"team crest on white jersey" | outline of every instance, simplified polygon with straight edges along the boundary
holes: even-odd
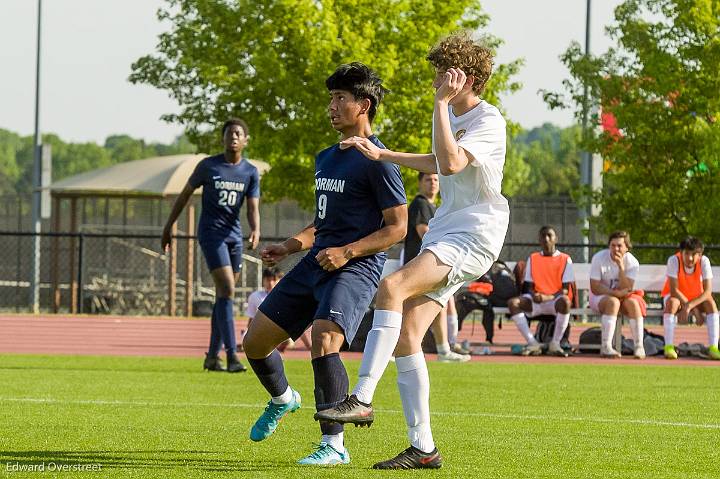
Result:
[[[466,131],[466,129],[461,129],[456,132],[455,137],[456,141],[458,141],[465,135]]]

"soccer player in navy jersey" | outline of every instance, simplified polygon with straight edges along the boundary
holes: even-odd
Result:
[[[225,151],[221,154],[205,158],[199,162],[173,206],[162,234],[162,249],[166,251],[170,243],[172,226],[198,187],[202,186],[202,209],[198,229],[198,239],[215,284],[216,300],[212,312],[210,345],[204,363],[204,368],[211,371],[243,372],[247,369],[238,359],[234,325],[233,302],[234,288],[239,276],[242,265],[243,240],[239,216],[242,204],[247,198],[247,217],[251,230],[249,237],[250,249],[256,249],[260,236],[259,203],[259,170],[241,155],[249,139],[247,123],[240,119],[230,119],[223,124],[222,132]],[[226,352],[227,370],[223,365],[218,355],[223,346]]]
[[[338,353],[345,342],[351,343],[376,291],[386,255],[382,252],[405,237],[407,226],[406,198],[399,168],[391,163],[370,161],[355,149],[341,149],[338,143],[318,153],[315,162],[315,189],[316,211],[314,222],[285,242],[267,247],[261,254],[267,265],[275,264],[290,254],[311,249],[292,270],[281,279],[262,304],[244,339],[244,350],[251,366],[271,397],[265,410],[250,431],[250,438],[255,441],[266,439],[275,431],[281,418],[300,407],[300,394],[290,387],[276,346],[289,338],[296,339],[312,324],[312,361],[315,383],[315,400],[317,410],[333,407],[347,396],[349,379]],[[357,62],[340,66],[325,82],[330,94],[328,111],[332,127],[341,134],[341,140],[355,136],[366,138],[380,148],[384,148],[370,128],[378,107],[386,91],[377,75],[365,65]],[[349,463],[350,458],[343,440],[343,426],[336,423],[320,422],[322,438],[316,450],[301,460],[300,464],[328,465]]]

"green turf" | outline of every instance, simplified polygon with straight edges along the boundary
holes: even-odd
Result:
[[[387,459],[406,447],[405,426],[395,382],[395,368],[391,365],[378,390],[376,422],[371,429],[347,428],[346,441],[353,460],[350,465],[324,469],[297,466],[294,461],[308,453],[319,435],[313,416],[312,371],[309,361],[291,360],[286,363],[290,383],[304,396],[304,408],[285,419],[274,436],[262,443],[251,443],[247,434],[267,398],[253,374],[202,373],[200,359],[0,355],[0,477],[101,477],[176,478],[299,477],[386,477],[404,474],[369,470],[374,461]],[[720,369],[714,367],[590,365],[493,364],[489,363],[445,364],[430,362],[433,431],[446,465],[441,470],[416,473],[427,477],[538,478],[700,478],[720,477]],[[8,465],[100,464],[102,472],[22,473],[8,472]],[[347,363],[352,383],[359,362]]]

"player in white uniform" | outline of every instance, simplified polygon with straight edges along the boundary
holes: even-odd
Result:
[[[406,419],[411,446],[394,458],[374,465],[378,469],[438,468],[442,463],[431,434],[429,406],[429,378],[421,346],[422,339],[429,326],[451,296],[466,282],[477,278],[487,272],[500,253],[508,225],[509,206],[501,191],[506,145],[506,123],[498,109],[479,98],[492,71],[492,54],[489,49],[476,43],[465,32],[447,37],[431,50],[427,58],[436,69],[433,126],[433,153],[424,155],[403,153],[378,148],[363,138],[351,138],[342,143],[354,147],[373,160],[389,161],[428,173],[439,173],[442,203],[423,238],[420,254],[399,270],[382,280],[379,287],[372,328],[368,335],[358,381],[351,396],[334,408],[318,412],[315,419],[368,425],[373,422],[372,395],[394,351],[400,394]]]
[[[639,271],[639,261],[628,251],[631,247],[629,234],[623,230],[612,233],[609,237],[608,248],[595,254],[591,260],[590,279],[590,308],[601,315],[601,329],[602,333],[601,348],[601,356],[609,358],[621,358],[621,353],[615,350],[612,345],[618,314],[620,312],[629,317],[631,332],[635,343],[634,356],[639,359],[645,359],[645,353],[643,343],[643,329],[642,298],[633,293],[635,280]]]

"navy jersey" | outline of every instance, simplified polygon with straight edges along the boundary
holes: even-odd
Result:
[[[315,183],[316,213],[314,223],[316,229],[314,243],[310,254],[313,258],[321,249],[347,245],[369,235],[383,227],[383,219],[382,210],[407,203],[404,188],[398,165],[387,162],[370,161],[355,148],[340,149],[338,144],[322,151],[316,156],[315,169]],[[368,138],[380,148],[386,148],[374,135]],[[377,259],[384,259],[385,253],[377,253]]]
[[[188,182],[195,188],[202,186],[202,208],[198,230],[199,241],[211,241],[218,240],[230,242],[242,242],[241,224],[239,214],[245,197],[256,198],[260,196],[259,181],[259,173],[256,167],[244,158],[239,164],[232,164],[225,161],[224,155],[220,154],[203,159],[197,165]]]

